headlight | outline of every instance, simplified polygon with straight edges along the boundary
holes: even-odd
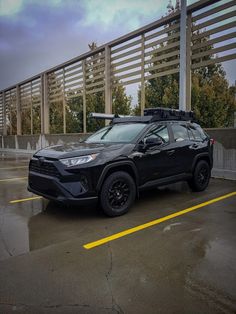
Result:
[[[93,154],[84,156],[70,158],[64,159],[60,159],[60,162],[68,167],[76,166],[79,165],[87,163],[93,160],[95,160],[98,155],[99,154]]]

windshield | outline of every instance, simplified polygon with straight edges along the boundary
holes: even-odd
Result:
[[[141,123],[131,123],[127,124],[116,124],[108,126],[98,131],[94,134],[89,137],[85,142],[88,143],[119,142],[129,142],[133,141],[138,134],[143,130],[146,125],[147,124]]]

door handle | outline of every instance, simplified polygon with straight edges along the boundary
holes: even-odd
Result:
[[[169,150],[171,151],[167,151],[167,153],[169,156],[174,154],[175,152],[175,150]]]
[[[189,148],[192,149],[198,148],[198,144],[195,143],[191,145],[190,144]]]

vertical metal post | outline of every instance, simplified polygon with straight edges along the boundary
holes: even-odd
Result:
[[[234,113],[234,125],[233,123],[235,129],[236,127],[236,110]],[[235,82],[235,94],[234,97],[235,95],[234,99],[236,102],[236,79]]]
[[[145,106],[145,38],[144,34],[142,34],[141,49],[141,115],[143,115]]]
[[[65,92],[65,68],[63,68],[63,133],[66,134],[66,107]]]
[[[5,98],[5,94],[4,90],[2,95],[3,99],[3,135],[7,135],[7,126],[6,119],[7,121],[6,116],[6,103]]]
[[[107,44],[105,47],[105,113],[110,114],[112,113],[112,97],[111,78],[111,49]]]
[[[179,91],[179,109],[182,110],[186,110],[186,14],[186,0],[181,0],[181,5],[180,26],[180,70]]]
[[[44,134],[44,77],[42,74],[40,77],[40,89],[41,93],[39,94],[41,94],[40,105],[40,115],[41,121],[40,119],[41,123],[41,134]]]
[[[21,109],[20,92],[20,88],[18,84],[16,87],[16,103],[17,119],[17,135],[21,135],[22,134],[22,130],[21,115]]]
[[[13,135],[12,120],[12,101],[13,103],[12,98],[12,90],[10,90],[9,106],[9,119],[10,127],[9,131],[10,135]]]
[[[47,73],[44,73],[43,76],[44,95],[44,103],[43,101],[44,109],[43,111],[44,115],[44,134],[49,134],[49,111],[48,94],[48,88]]]
[[[33,100],[32,93],[33,95],[32,86],[32,80],[30,84],[31,88],[31,100],[30,104],[31,118],[31,136],[33,133]]]
[[[191,12],[187,17],[187,26],[186,45],[186,110],[189,111],[191,110],[191,87],[192,83],[191,66],[191,41],[192,23],[191,19],[192,17]]]
[[[83,133],[87,133],[87,123],[86,119],[87,115],[86,106],[86,64],[84,59],[82,62],[83,78]]]

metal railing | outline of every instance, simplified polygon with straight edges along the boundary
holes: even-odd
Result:
[[[152,79],[178,73],[180,60],[180,11],[173,13],[137,30],[66,62],[26,80],[4,90],[0,91],[0,132],[4,134],[33,134],[40,133],[45,134],[49,133],[53,123],[61,123],[61,132],[67,133],[67,122],[66,117],[67,111],[73,101],[78,102],[78,106],[82,106],[83,133],[87,131],[87,97],[96,93],[103,94],[105,103],[104,112],[112,113],[112,90],[117,87],[133,84],[140,84],[141,96],[141,109],[142,113],[145,106],[145,82]],[[227,1],[219,0],[212,1],[206,0],[200,0],[187,8],[186,30],[187,34],[186,61],[186,101],[190,110],[191,106],[191,72],[196,69],[216,63],[235,59],[236,37],[236,0]],[[50,111],[53,107],[62,112],[62,120],[54,122],[50,117]],[[207,57],[214,54],[214,58]]]

